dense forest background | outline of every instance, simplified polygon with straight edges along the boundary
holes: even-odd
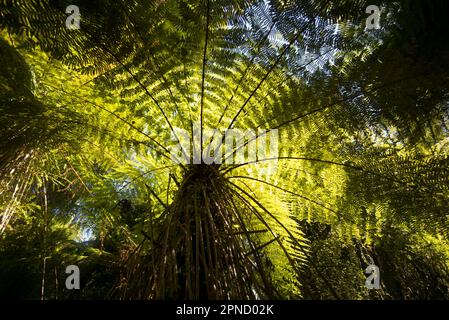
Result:
[[[218,0],[0,0],[0,299],[449,299],[449,81],[448,0],[377,1],[380,12],[379,28],[366,28],[368,1]],[[276,157],[245,154],[249,160],[242,163],[175,163],[170,149],[180,141],[179,131],[190,134],[193,155],[207,153],[214,137],[205,134],[210,128],[221,134],[230,129],[277,130]],[[68,290],[65,285],[68,265],[80,267],[80,290]],[[376,264],[380,273],[380,289],[366,288],[367,266]],[[67,6],[76,4],[80,13],[80,28],[67,28]],[[223,161],[251,144],[252,138],[238,140],[222,156]]]

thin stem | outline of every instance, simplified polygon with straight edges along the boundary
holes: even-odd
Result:
[[[203,53],[202,71],[201,90],[200,113],[200,157],[202,163],[203,138],[203,116],[204,100],[205,78],[206,72],[205,72],[207,60],[207,50],[209,38],[210,8],[210,2],[211,1],[207,0],[206,26],[205,35],[205,41]],[[192,138],[193,140],[193,135]]]

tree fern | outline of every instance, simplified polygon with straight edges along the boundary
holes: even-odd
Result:
[[[6,1],[0,5],[2,58],[10,65],[1,70],[1,133],[0,170],[2,231],[34,202],[43,210],[45,206],[32,199],[41,184],[70,198],[66,203],[76,218],[91,222],[103,251],[109,242],[117,257],[111,261],[123,267],[110,297],[128,298],[243,299],[276,298],[315,295],[310,281],[304,280],[304,270],[311,270],[332,299],[348,298],[330,281],[324,265],[318,258],[327,242],[311,244],[313,223],[331,226],[330,235],[348,247],[353,260],[370,247],[382,231],[393,233],[397,230],[379,226],[385,222],[428,236],[431,232],[447,236],[447,90],[445,84],[447,61],[436,56],[447,51],[444,44],[432,46],[429,56],[418,48],[422,45],[438,43],[438,35],[429,40],[422,36],[445,3],[413,1],[424,13],[424,20],[415,15],[408,3],[385,17],[382,29],[367,35],[363,26],[366,1],[311,1],[137,1],[78,1],[82,17],[79,31],[65,28],[67,1]],[[243,163],[231,164],[227,161],[274,129],[279,138],[277,154],[248,159]],[[259,134],[238,140],[228,149],[223,134],[234,129],[253,130]],[[214,164],[206,164],[204,158],[212,149],[224,151]],[[186,138],[188,142],[174,158],[172,149]],[[52,210],[62,210],[62,203],[51,203]],[[386,11],[397,8],[398,4],[384,4]],[[347,269],[360,276],[353,262]],[[444,31],[443,18],[435,25]],[[198,164],[183,160],[196,158]]]

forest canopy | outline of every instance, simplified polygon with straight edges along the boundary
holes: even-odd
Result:
[[[0,0],[0,299],[449,299],[449,47],[448,0],[377,1],[372,12],[366,9],[373,4],[363,0],[311,1],[277,0]],[[67,266],[79,268],[80,288],[67,288]],[[378,287],[368,287],[366,269],[377,267]]]

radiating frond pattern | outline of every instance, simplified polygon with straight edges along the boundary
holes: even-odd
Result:
[[[0,235],[9,233],[25,217],[43,218],[43,279],[49,278],[45,255],[51,251],[51,224],[60,216],[71,217],[75,225],[96,234],[95,250],[85,261],[86,266],[108,264],[117,281],[104,291],[106,297],[126,299],[247,299],[316,297],[338,299],[369,295],[362,289],[342,291],[340,284],[327,279],[340,265],[319,257],[339,241],[345,249],[341,254],[353,260],[342,268],[360,278],[369,256],[393,271],[401,261],[382,262],[392,254],[384,244],[392,242],[383,232],[397,238],[404,232],[447,246],[449,194],[448,149],[448,45],[442,35],[448,32],[444,14],[447,2],[414,0],[406,4],[382,2],[382,29],[365,31],[367,1],[133,0],[76,1],[81,13],[80,30],[70,30],[66,26],[68,0],[4,0],[0,2],[0,112]],[[224,133],[235,130],[256,132],[225,146]],[[276,153],[252,155],[250,146],[262,144],[266,137]],[[422,248],[406,242],[397,252],[413,247],[415,256],[422,256]],[[246,158],[241,164],[228,161],[241,151]],[[446,272],[446,267],[435,266],[429,277]],[[384,289],[377,299],[400,293]],[[212,149],[218,163],[205,163]],[[326,293],[320,297],[314,288],[322,288]],[[173,147],[182,145],[174,157]],[[336,260],[337,250],[328,258]]]

